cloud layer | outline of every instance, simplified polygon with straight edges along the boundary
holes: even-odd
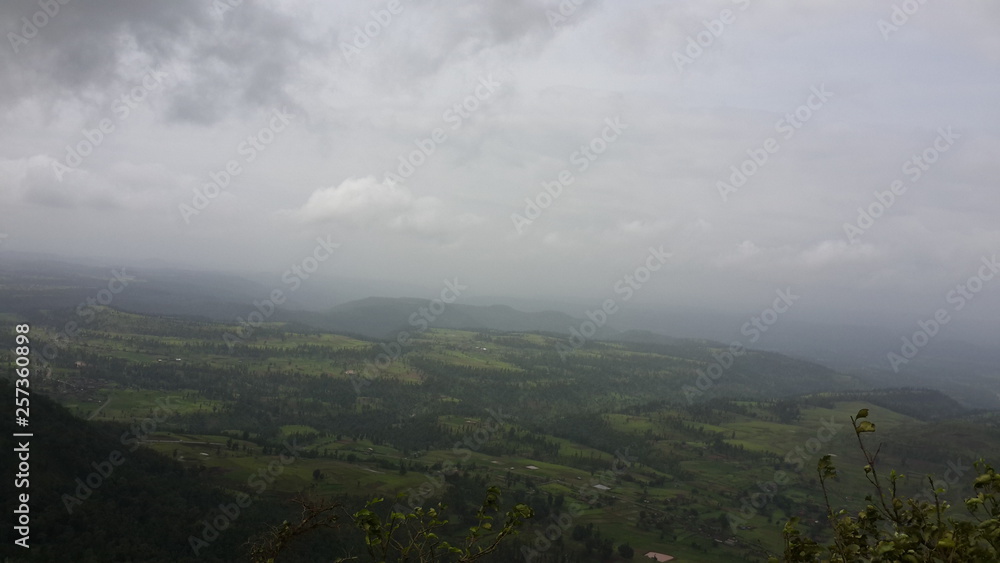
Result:
[[[666,246],[674,261],[636,297],[646,302],[751,309],[781,286],[801,287],[802,310],[845,318],[919,318],[999,246],[995,156],[1000,150],[999,7],[980,3],[953,10],[943,3],[826,1],[795,5],[775,0],[624,2],[449,1],[255,2],[172,2],[115,0],[84,7],[70,1],[50,17],[33,2],[0,5],[7,43],[0,51],[0,231],[8,235],[1,249],[135,259],[153,256],[184,265],[264,271],[281,267],[319,234],[334,233],[345,249],[338,267],[356,277],[400,279],[433,287],[446,277],[461,276],[479,293],[600,301],[620,277],[640,265],[650,246]],[[242,169],[196,216],[184,221],[179,206],[191,204],[232,160]],[[296,114],[286,130],[267,131],[275,110]],[[999,311],[996,293],[984,292],[978,305]],[[938,137],[950,127],[954,135],[945,151]],[[610,140],[609,119],[626,126]]]

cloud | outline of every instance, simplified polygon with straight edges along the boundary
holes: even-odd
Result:
[[[798,260],[806,267],[824,267],[851,262],[861,262],[870,261],[878,255],[874,246],[868,243],[850,244],[844,240],[825,240],[801,252]]]
[[[302,218],[308,221],[324,221],[332,219],[351,219],[360,223],[367,222],[388,212],[397,211],[410,207],[413,203],[413,198],[405,187],[396,187],[378,181],[372,176],[362,178],[349,178],[338,186],[316,189],[299,212]]]
[[[722,257],[718,262],[723,265],[744,263],[752,260],[762,252],[760,248],[753,242],[749,240],[743,240],[736,248],[733,252]]]
[[[994,211],[1000,203],[993,156],[1000,150],[1000,87],[995,68],[999,8],[991,4],[958,11],[929,2],[886,42],[875,23],[893,8],[855,0],[795,4],[774,0],[719,4],[588,0],[554,30],[545,11],[558,9],[560,0],[407,1],[349,62],[341,49],[386,6],[384,1],[260,0],[218,14],[213,1],[106,0],[88,5],[72,1],[17,53],[6,43],[0,51],[0,75],[8,78],[0,95],[0,229],[27,250],[78,255],[164,256],[189,261],[192,266],[262,268],[322,231],[336,231],[345,244],[344,267],[372,279],[406,276],[431,285],[442,275],[480,276],[476,286],[496,294],[597,298],[652,245],[668,245],[675,270],[642,295],[648,301],[749,302],[791,282],[833,305],[814,314],[861,312],[897,293],[900,312],[921,292],[935,295],[999,244]],[[963,135],[959,142],[901,196],[856,245],[848,245],[843,228],[903,174],[901,166],[948,125]],[[116,129],[62,184],[54,181],[50,165],[106,117]],[[715,185],[771,136],[781,148],[724,204]],[[195,222],[179,221],[178,207],[234,160],[241,170]],[[681,73],[671,57],[725,8],[739,16]],[[522,236],[509,220],[564,170],[574,179]],[[789,138],[776,132],[776,122],[808,100],[811,87],[824,84],[837,95]],[[403,186],[378,181],[439,127],[447,136]],[[171,75],[127,120],[116,116],[114,100],[135,87],[149,67]],[[485,76],[505,70],[500,90],[456,126],[443,113],[464,102]],[[629,126],[623,137],[584,168],[573,157],[616,115]],[[35,1],[0,3],[0,19],[9,33],[40,8]],[[280,136],[262,130],[272,109],[285,106],[298,116]],[[263,145],[252,161],[238,149],[246,143]]]
[[[26,42],[0,49],[0,74],[14,77],[0,93],[0,108],[13,108],[26,99],[44,98],[49,106],[68,102],[99,110],[133,86],[134,75],[152,67],[183,77],[170,94],[170,109],[161,116],[167,119],[213,125],[244,105],[267,108],[277,105],[294,105],[286,91],[304,54],[320,48],[302,31],[311,14],[306,9],[284,10],[275,3],[245,2],[225,12],[216,8],[227,3],[179,0],[168,5],[154,0],[106,0],[91,5],[74,2],[59,6],[59,11]],[[0,21],[19,22],[39,9],[36,3],[0,2]],[[18,25],[10,33],[23,33]]]
[[[312,223],[319,223],[335,221],[362,227],[423,235],[440,235],[456,232],[482,222],[479,217],[471,213],[450,214],[440,199],[428,196],[414,197],[408,187],[378,181],[374,176],[359,178],[349,178],[337,186],[317,189],[309,197],[304,205],[290,214],[294,219]]]
[[[158,164],[138,164],[127,161],[118,162],[109,167],[93,171],[86,169],[76,169],[65,173],[60,182],[51,171],[56,160],[46,155],[36,155],[28,158],[0,160],[0,191],[9,206],[22,203],[49,208],[77,210],[92,209],[109,210],[116,209],[142,211],[160,210],[171,202],[170,195],[177,186],[164,167]]]

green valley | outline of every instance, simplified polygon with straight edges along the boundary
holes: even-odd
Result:
[[[230,557],[235,546],[260,533],[268,511],[280,513],[297,494],[359,509],[370,498],[383,497],[400,511],[446,503],[457,534],[488,486],[499,486],[506,502],[528,504],[536,514],[495,557],[547,561],[624,561],[624,554],[666,553],[681,561],[761,561],[782,550],[781,526],[794,515],[819,539],[828,535],[825,508],[814,470],[821,455],[835,453],[842,468],[863,466],[847,416],[868,407],[879,421],[885,464],[915,476],[907,485],[918,495],[923,474],[933,473],[947,480],[950,497],[965,494],[972,461],[998,451],[997,413],[969,413],[939,392],[913,389],[873,389],[824,367],[771,353],[748,351],[693,401],[683,390],[695,385],[723,349],[707,342],[593,341],[561,359],[558,334],[430,329],[413,334],[400,346],[392,336],[376,341],[288,323],[267,323],[234,347],[223,339],[233,325],[99,309],[73,339],[58,339],[59,314],[40,310],[29,320],[38,350],[49,344],[57,350],[32,380],[32,390],[55,399],[79,420],[122,429],[119,450],[139,445],[221,500],[186,511],[185,522],[174,522],[191,556]],[[295,545],[279,561],[328,554],[329,558],[359,555],[362,546],[346,521],[335,531]],[[854,509],[862,504],[867,484],[862,476],[845,470],[835,503]],[[243,499],[253,517],[221,517],[227,500]],[[94,498],[124,494],[117,480],[94,490]],[[93,471],[80,459],[67,470],[81,476]],[[73,480],[53,484],[60,494],[73,494]]]

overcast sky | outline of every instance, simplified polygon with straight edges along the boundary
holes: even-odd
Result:
[[[223,11],[221,1],[77,0],[47,15],[36,1],[0,3],[4,37],[0,59],[0,250],[111,257],[122,262],[154,257],[183,266],[279,273],[312,254],[321,235],[341,245],[321,267],[324,274],[403,281],[433,288],[456,276],[473,294],[572,299],[583,303],[622,298],[614,283],[647,262],[650,246],[672,254],[634,295],[638,301],[753,310],[770,305],[776,290],[791,287],[815,316],[918,319],[948,307],[947,292],[979,271],[983,257],[1000,252],[998,170],[1000,147],[1000,3],[896,2],[861,0],[580,1],[517,1],[251,1]],[[999,292],[986,281],[967,315],[996,319]],[[890,193],[899,190],[881,216],[858,227],[858,207],[879,209],[874,191]],[[553,198],[542,189],[561,177],[568,184]],[[742,186],[732,185],[733,167],[751,172]],[[547,206],[536,215],[525,199]],[[228,185],[214,194],[213,177]]]

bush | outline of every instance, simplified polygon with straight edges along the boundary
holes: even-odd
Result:
[[[865,445],[862,435],[875,433],[875,424],[867,420],[869,409],[862,409],[851,419],[859,446],[867,462],[863,469],[874,491],[866,497],[867,505],[855,516],[844,510],[834,511],[829,501],[828,480],[836,478],[837,472],[830,455],[823,456],[818,463],[817,470],[834,536],[832,544],[822,545],[802,535],[795,518],[790,519],[783,530],[785,562],[925,562],[952,561],[971,562],[1000,561],[1000,476],[982,458],[974,464],[978,476],[973,483],[974,495],[964,501],[970,518],[959,520],[947,514],[952,506],[938,497],[945,490],[936,488],[932,479],[928,477],[934,496],[934,502],[897,497],[897,483],[905,477],[892,469],[886,479],[880,475],[877,460],[881,445],[872,453]]]

